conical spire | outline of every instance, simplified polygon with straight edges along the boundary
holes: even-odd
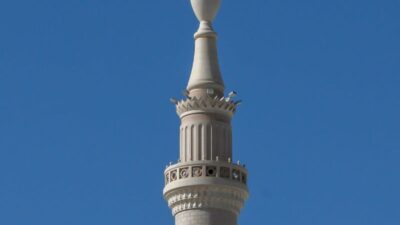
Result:
[[[194,34],[195,42],[195,52],[193,65],[187,89],[190,93],[194,90],[201,90],[206,91],[212,89],[212,92],[222,96],[224,90],[224,86],[219,67],[216,40],[217,36],[212,27],[212,22],[218,12],[220,4],[220,0],[191,0],[192,7],[196,16],[200,22],[199,30]]]

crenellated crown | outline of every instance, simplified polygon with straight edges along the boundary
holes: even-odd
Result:
[[[180,117],[187,115],[189,113],[195,113],[200,111],[205,112],[219,113],[226,114],[231,117],[236,111],[237,106],[241,103],[241,100],[234,101],[233,99],[236,95],[236,92],[230,92],[227,97],[223,96],[224,97],[213,96],[215,97],[208,96],[198,97],[200,98],[194,97],[188,97],[179,101],[172,98],[171,102],[176,105],[176,109],[177,113]]]

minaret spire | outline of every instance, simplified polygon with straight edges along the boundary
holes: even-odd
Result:
[[[217,95],[223,95],[224,89],[224,84],[222,79],[218,61],[217,46],[216,41],[217,37],[217,33],[213,30],[212,23],[220,7],[220,0],[191,0],[191,4],[195,14],[200,23],[198,31],[194,34],[195,44],[195,52],[192,70],[187,88],[187,91],[199,94],[203,91],[210,89],[215,90]]]
[[[191,0],[192,7],[200,23],[199,29],[195,34],[195,53],[192,71],[187,88],[184,94],[185,98],[181,100],[171,99],[176,107],[176,111],[180,119],[180,142],[179,159],[176,164],[169,164],[164,172],[165,180],[165,186],[163,191],[164,197],[172,211],[176,225],[236,225],[239,214],[248,196],[247,181],[247,169],[239,163],[232,163],[232,133],[231,120],[240,101],[233,100],[237,94],[233,92],[224,97],[224,87],[219,68],[216,43],[217,36],[212,27],[212,22],[220,6],[220,0]]]

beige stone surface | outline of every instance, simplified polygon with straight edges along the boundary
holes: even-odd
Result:
[[[230,212],[222,210],[214,209],[207,209],[203,210],[195,210],[185,211],[180,213],[176,215],[176,225],[227,225],[227,224],[231,225],[235,225],[237,224],[237,220],[236,215]]]
[[[177,113],[181,120],[179,137],[180,145],[178,162],[167,167],[164,173],[165,181],[165,186],[163,191],[164,197],[175,217],[176,225],[236,225],[240,211],[248,197],[247,180],[249,174],[243,165],[233,163],[231,120],[240,101],[234,101],[236,93],[232,92],[228,96],[224,96],[224,83],[222,78],[218,61],[217,44],[217,35],[212,26],[212,22],[216,15],[220,6],[220,0],[191,0],[194,12],[200,23],[198,31],[194,34],[195,42],[195,49],[193,65],[186,91],[183,95],[187,98],[180,100],[171,99],[176,106]]]

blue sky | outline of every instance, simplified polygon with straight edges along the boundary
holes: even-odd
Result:
[[[174,224],[170,211],[162,198],[163,170],[166,164],[178,158],[178,119],[168,98],[178,97],[186,85],[193,57],[193,35],[198,25],[187,0],[115,1],[94,0],[44,1],[13,0],[0,2],[0,225],[45,225]],[[234,158],[246,163],[250,173],[249,182],[251,196],[240,218],[240,224],[311,225],[399,225],[400,219],[400,2],[396,0],[303,0],[254,0],[250,1],[224,1],[214,26],[218,33],[221,69],[228,90],[236,90],[243,101],[234,119]]]

